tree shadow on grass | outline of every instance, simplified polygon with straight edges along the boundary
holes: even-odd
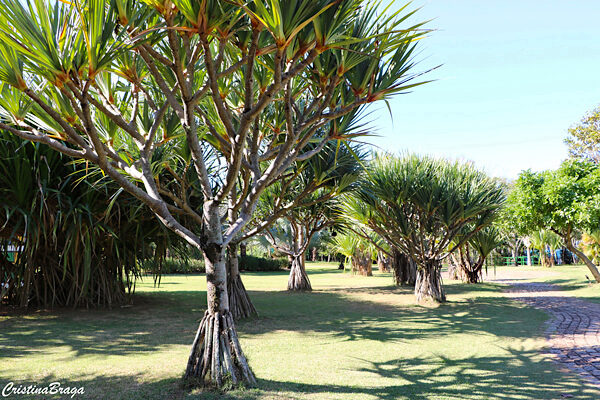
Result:
[[[574,398],[580,400],[596,400],[600,394],[598,390],[585,386],[573,375],[565,375],[557,379],[556,365],[547,358],[542,359],[537,352],[520,349],[507,349],[504,355],[454,358],[437,355],[404,359],[392,359],[382,362],[356,359],[360,366],[358,371],[380,377],[382,382],[394,382],[378,386],[368,385],[361,386],[359,381],[353,385],[304,383],[270,379],[258,379],[258,388],[236,390],[228,392],[190,390],[184,387],[181,380],[177,378],[153,380],[138,374],[122,376],[110,374],[78,377],[67,380],[55,375],[48,375],[34,382],[14,380],[14,384],[46,386],[53,382],[60,382],[63,387],[84,387],[85,394],[75,398],[92,399],[136,400],[157,399],[204,399],[208,400],[225,399],[302,399],[317,395],[321,398],[332,399],[346,398],[350,399],[363,398],[387,400],[450,399],[456,400],[469,399],[504,400],[523,399],[551,399]],[[9,380],[0,380],[0,384],[3,388]],[[47,398],[66,398],[48,396]]]
[[[405,341],[461,333],[488,333],[500,336],[522,338],[530,333],[523,325],[523,321],[537,321],[541,324],[546,319],[546,315],[512,300],[501,297],[482,297],[446,303],[436,308],[407,305],[400,306],[379,301],[368,301],[369,296],[402,294],[411,293],[411,288],[364,288],[365,297],[357,299],[340,290],[317,291],[312,293],[298,293],[266,291],[252,291],[251,296],[260,314],[258,318],[240,321],[236,324],[242,335],[260,335],[279,330],[301,332],[309,334],[326,332],[341,340]],[[0,325],[0,360],[26,356],[46,347],[69,346],[76,356],[87,354],[113,354],[124,355],[150,352],[166,345],[191,343],[206,306],[205,291],[170,291],[138,294],[132,307],[107,310],[61,310],[41,312],[34,315],[18,315],[6,318]]]
[[[252,291],[251,295],[261,315],[256,319],[238,322],[242,338],[278,331],[293,331],[308,334],[326,333],[344,341],[370,340],[392,342],[437,338],[444,335],[476,333],[512,338],[531,338],[531,323],[541,326],[547,315],[505,297],[491,296],[501,287],[495,284],[471,285],[448,285],[451,301],[436,308],[385,303],[390,296],[412,294],[412,288],[388,286],[346,290],[336,289],[303,293]],[[410,399],[431,398],[460,399],[468,396],[495,400],[560,398],[561,393],[575,393],[578,399],[598,398],[579,391],[580,382],[572,376],[560,377],[553,363],[544,360],[543,369],[538,365],[539,353],[521,350],[511,350],[503,357],[468,357],[451,360],[442,354],[424,358],[402,359],[379,362],[360,360],[361,372],[399,381],[396,385],[377,387],[331,384],[324,385],[263,379],[258,383],[261,389],[230,393],[226,397],[234,398],[283,397],[299,398],[308,393],[331,394],[334,399],[339,394],[349,398],[354,394],[381,399]],[[111,310],[63,310],[43,312],[33,316],[18,315],[7,318],[0,323],[0,365],[5,365],[14,357],[26,357],[31,353],[53,347],[67,346],[75,352],[75,357],[86,354],[135,356],[174,344],[190,345],[206,304],[205,292],[198,291],[140,292],[133,307]],[[96,394],[113,387],[110,398],[180,398],[185,392],[179,385],[179,378],[148,382],[134,372],[125,376],[98,376],[81,378]],[[452,302],[452,296],[468,290],[477,290],[482,296]],[[191,394],[198,398],[225,398],[219,393]],[[60,377],[49,376],[44,381],[60,381]],[[120,386],[127,389],[124,395],[117,394]],[[464,343],[468,350],[477,343]],[[90,398],[109,398],[100,395]],[[362,292],[360,300],[354,296]]]
[[[339,398],[341,393],[350,398],[366,395],[370,398],[385,400],[406,399],[454,399],[477,398],[491,400],[536,399],[550,399],[573,398],[584,400],[597,399],[600,394],[596,389],[582,387],[580,380],[572,375],[566,376],[556,379],[556,367],[548,358],[540,362],[538,353],[521,349],[510,349],[504,357],[469,357],[452,359],[439,355],[406,359],[394,359],[384,362],[374,362],[367,360],[360,360],[364,365],[360,371],[396,381],[398,384],[375,387],[348,386],[335,384],[327,385],[303,384],[284,381],[262,380],[258,383],[262,390],[262,395],[268,398],[271,393],[289,393],[292,398],[301,398],[308,394],[321,393],[330,398]],[[251,398],[232,393],[224,398]]]
[[[133,306],[109,310],[103,309],[60,309],[39,311],[28,314],[3,312],[3,319],[0,323],[0,365],[17,357],[25,357],[29,354],[48,348],[67,346],[78,356],[88,354],[115,355],[133,355],[156,350],[165,345],[178,344],[190,344],[206,306],[206,292],[195,291],[183,292],[148,292],[136,294]]]

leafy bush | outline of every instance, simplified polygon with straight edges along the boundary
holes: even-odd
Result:
[[[158,274],[179,274],[206,273],[205,268],[204,261],[200,259],[170,258],[166,258],[159,266],[152,260],[147,261],[144,265],[144,272]],[[257,272],[260,271],[277,271],[287,267],[288,263],[287,258],[263,258],[248,255],[240,258],[240,270]]]
[[[144,264],[144,269],[146,273],[161,274],[181,274],[202,273],[206,273],[205,268],[204,261],[200,259],[194,259],[174,258],[168,257],[163,262],[158,265],[152,260],[150,260]]]
[[[287,267],[288,266],[288,262],[287,258],[264,258],[247,255],[240,258],[240,262],[239,266],[241,271],[277,271]]]

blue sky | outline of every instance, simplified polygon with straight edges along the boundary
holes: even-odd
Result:
[[[444,64],[427,78],[437,80],[391,100],[392,118],[385,107],[376,110],[370,117],[377,136],[368,141],[388,151],[410,151],[472,161],[492,175],[514,179],[522,169],[542,170],[557,167],[567,155],[567,149],[563,142],[569,127],[579,121],[585,113],[600,103],[600,1],[484,0],[416,0],[413,7],[423,6],[415,19],[433,19],[427,27],[437,30],[422,41],[418,69],[425,69],[440,64]]]

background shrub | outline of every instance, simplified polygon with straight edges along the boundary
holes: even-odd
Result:
[[[264,258],[247,255],[240,258],[240,270],[245,271],[277,271],[288,267],[288,262],[287,258]]]

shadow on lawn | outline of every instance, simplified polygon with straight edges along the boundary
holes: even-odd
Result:
[[[403,341],[459,333],[482,332],[500,336],[522,338],[529,332],[522,325],[523,320],[539,319],[541,324],[545,315],[503,297],[482,297],[472,300],[449,302],[436,308],[430,308],[413,305],[398,305],[369,301],[368,296],[412,294],[412,289],[405,287],[372,287],[354,290],[335,290],[300,293],[265,291],[251,291],[250,294],[260,314],[259,318],[237,322],[238,327],[243,335],[259,335],[279,330],[303,332],[327,332],[342,340]],[[132,307],[112,310],[64,310],[39,312],[33,315],[19,315],[6,318],[0,326],[0,361],[15,357],[24,357],[45,347],[68,346],[78,355],[91,354],[111,354],[126,355],[153,351],[162,346],[176,344],[190,345],[206,306],[206,294],[201,291],[170,291],[138,294]],[[468,289],[456,284],[449,288],[451,295]],[[477,290],[484,294],[498,289],[490,286],[478,286]],[[347,293],[366,293],[366,298],[355,299]]]
[[[491,400],[576,398],[582,400],[598,399],[598,391],[582,389],[580,381],[572,376],[566,376],[556,379],[556,366],[548,360],[543,361],[545,368],[539,368],[541,362],[535,359],[540,353],[513,349],[504,357],[470,357],[458,359],[450,359],[440,355],[423,358],[399,359],[381,363],[361,360],[365,365],[360,371],[375,374],[381,377],[398,381],[397,385],[374,387],[302,384],[280,381],[263,380],[258,383],[267,396],[272,392],[291,392],[299,397],[304,394],[315,393],[329,394],[333,397],[339,394],[366,395],[383,400],[406,399],[461,399],[474,397]],[[231,394],[228,398],[240,398],[235,394]],[[246,393],[242,398],[253,398]]]
[[[546,318],[545,314],[495,294],[501,287],[490,283],[481,285],[452,284],[447,286],[451,301],[436,308],[389,304],[386,300],[396,295],[412,295],[412,288],[389,286],[296,293],[265,291],[251,291],[251,296],[261,315],[258,319],[238,322],[238,327],[243,336],[259,335],[275,331],[326,332],[341,340],[369,340],[393,342],[432,338],[451,334],[475,332],[510,338],[531,338],[531,327],[526,322],[539,321],[540,325]],[[545,360],[540,368],[538,352],[512,349],[502,357],[470,357],[450,359],[438,354],[427,358],[398,359],[379,363],[361,359],[360,371],[398,380],[398,384],[384,387],[361,387],[358,381],[355,386],[303,384],[263,379],[259,381],[259,389],[227,394],[207,393],[192,396],[209,399],[274,397],[299,398],[305,393],[358,394],[368,395],[378,399],[416,399],[433,398],[460,399],[468,395],[492,400],[561,398],[562,393],[578,393],[577,399],[597,398],[580,392],[580,382],[571,376],[560,376],[551,362]],[[206,304],[205,291],[171,291],[167,292],[147,292],[136,295],[134,306],[115,310],[60,310],[28,315],[10,316],[0,323],[0,365],[6,365],[14,357],[20,357],[52,347],[67,346],[76,354],[129,355],[143,354],[173,344],[190,345]],[[125,376],[105,376],[83,377],[77,383],[90,387],[90,398],[108,398],[102,395],[108,390],[111,398],[143,399],[158,398],[178,399],[186,395],[177,379],[146,382],[141,376],[133,374]],[[451,297],[466,291],[477,291],[480,297],[453,302]],[[60,381],[60,377],[48,376],[43,382]],[[119,388],[127,388],[128,392],[120,393]]]
[[[377,362],[358,360],[364,365],[359,371],[394,380],[396,384],[376,387],[370,386],[327,384],[311,384],[263,379],[259,377],[257,389],[236,390],[228,393],[212,392],[190,392],[183,387],[179,379],[166,379],[148,382],[141,374],[122,376],[85,376],[68,382],[51,374],[36,382],[22,382],[15,379],[15,384],[45,386],[53,382],[60,382],[63,387],[84,387],[85,395],[76,398],[91,399],[126,399],[130,400],[155,399],[250,399],[268,398],[301,399],[308,395],[320,394],[330,398],[367,396],[371,398],[383,400],[453,399],[476,398],[491,400],[575,398],[579,400],[597,400],[598,391],[582,388],[581,383],[571,375],[556,379],[556,366],[548,360],[542,361],[544,368],[540,368],[539,353],[520,349],[509,349],[504,357],[468,357],[457,359],[450,359],[440,355]],[[3,388],[7,382],[0,380],[0,384]]]

